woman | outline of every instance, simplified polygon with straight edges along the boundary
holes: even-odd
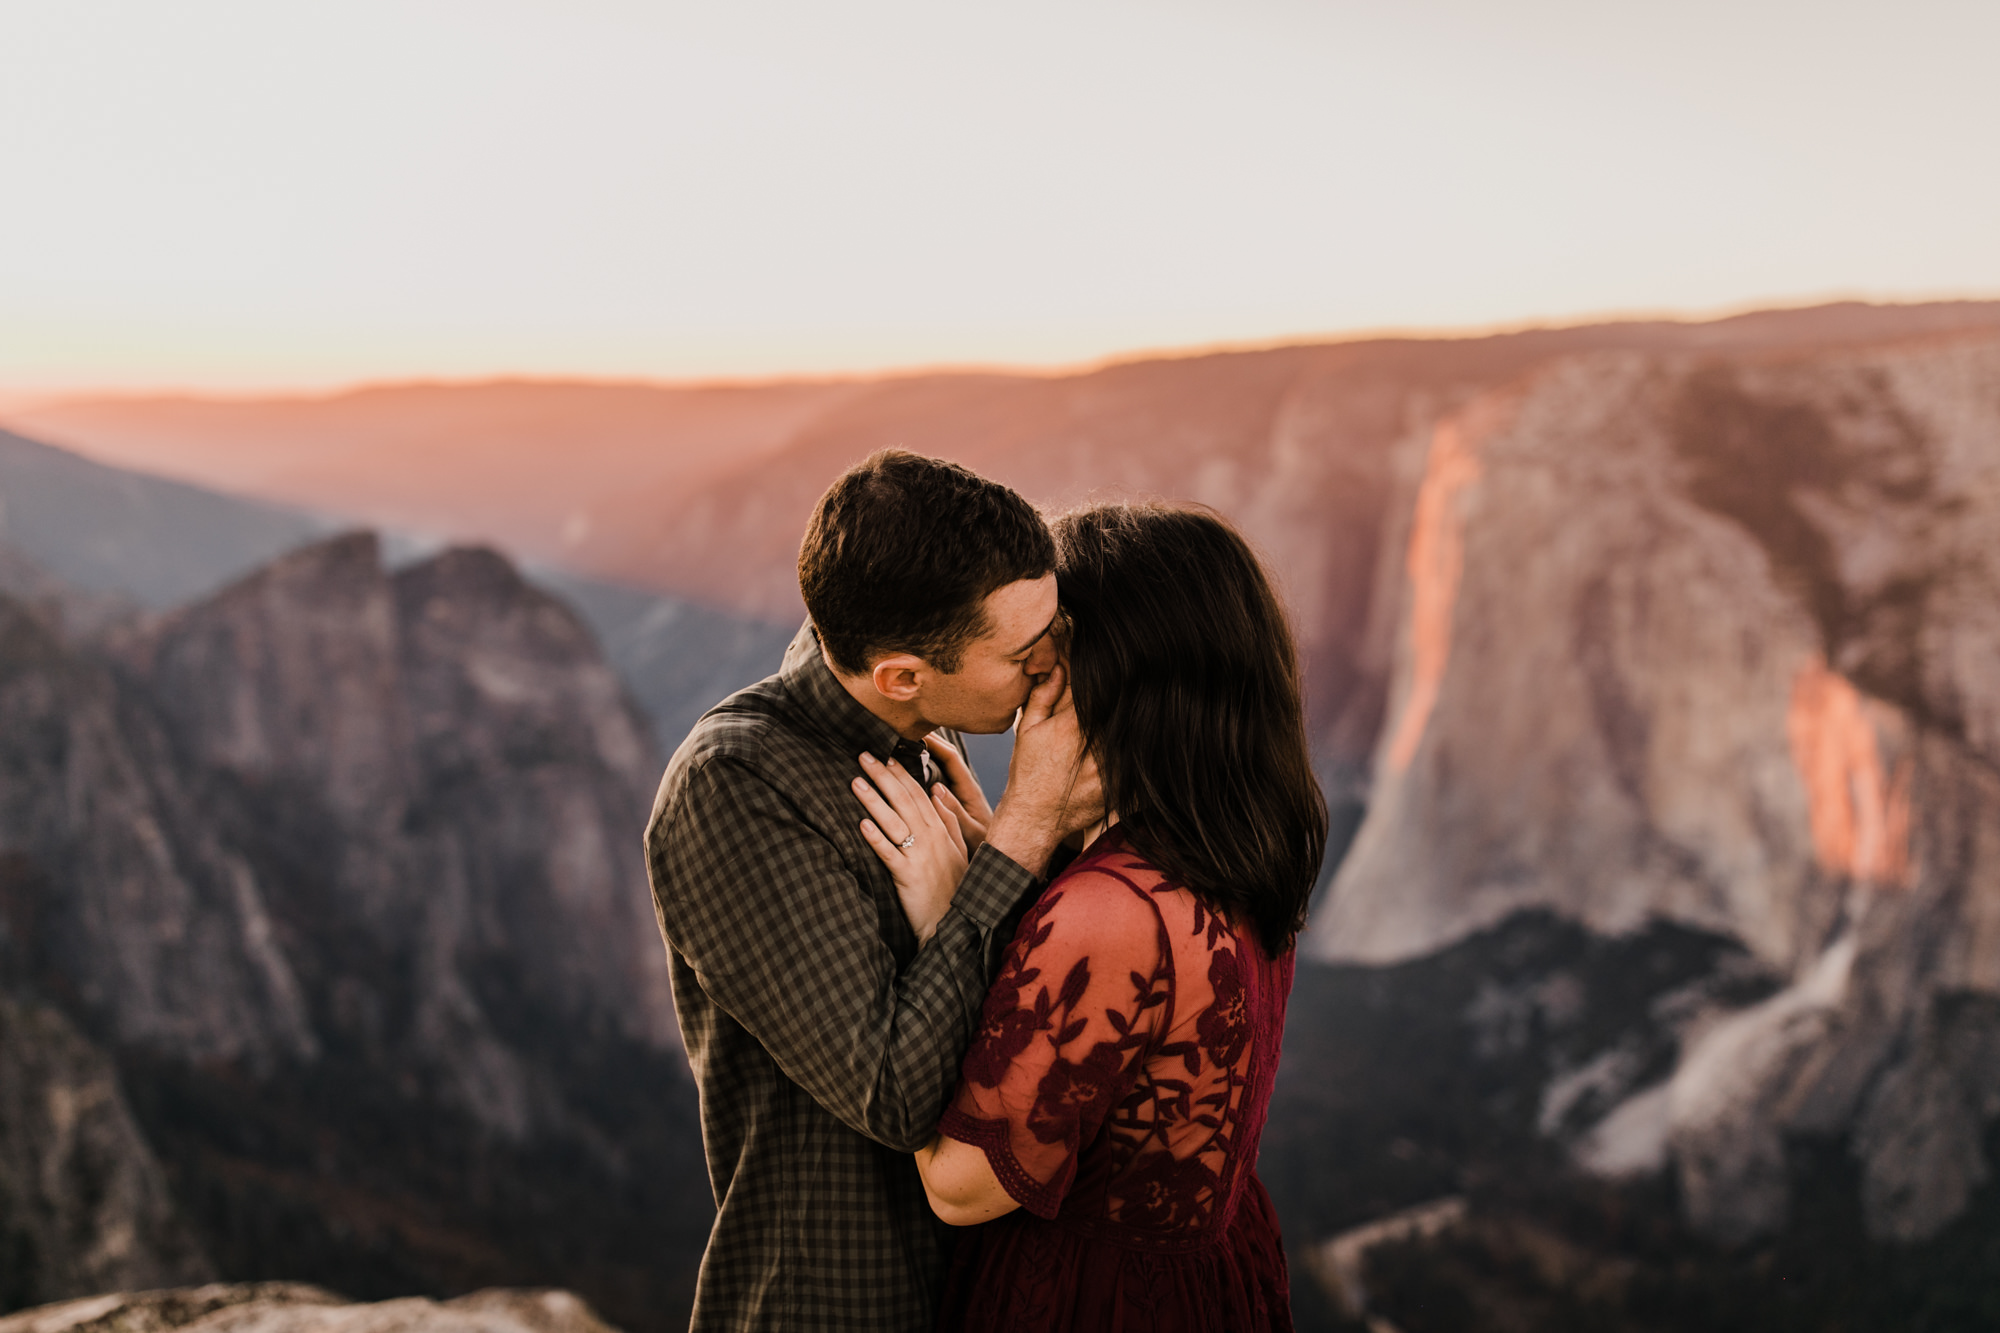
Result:
[[[1327,810],[1308,763],[1295,649],[1281,607],[1247,543],[1205,509],[1149,505],[1092,507],[1057,520],[1059,590],[1070,625],[1070,687],[1078,722],[1100,773],[1107,814],[1083,852],[1026,914],[993,989],[936,1142],[916,1159],[934,1210],[949,1223],[979,1226],[961,1238],[939,1327],[975,1330],[1289,1330],[1286,1265],[1270,1200],[1253,1170],[1276,1065],[1297,936],[1324,848]],[[919,935],[943,913],[956,880],[933,852],[955,830],[978,832],[942,787],[930,803],[899,773],[869,809],[902,839],[864,829],[892,873]],[[930,844],[928,857],[897,845],[913,836]]]

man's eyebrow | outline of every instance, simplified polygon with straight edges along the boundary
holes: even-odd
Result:
[[[1039,632],[1025,644],[1007,656],[1018,656],[1030,650],[1045,637],[1049,634],[1060,615],[1060,611],[1053,619]]]

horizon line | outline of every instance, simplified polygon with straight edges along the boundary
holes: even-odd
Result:
[[[410,374],[236,388],[180,382],[153,384],[110,383],[64,388],[0,388],[0,413],[35,410],[88,402],[197,402],[221,404],[328,402],[368,392],[422,389],[466,389],[518,385],[696,390],[893,381],[947,375],[1046,378],[1081,376],[1122,365],[1274,351],[1291,348],[1397,341],[1448,342],[1636,323],[1709,324],[1760,314],[1792,313],[1850,305],[1882,307],[2000,303],[2000,292],[1886,296],[1875,292],[1837,291],[1810,297],[1752,300],[1702,308],[1640,307],[1607,309],[1570,316],[1538,316],[1463,325],[1380,325],[1344,330],[1137,347],[1070,361],[948,361],[889,364],[870,368],[692,376],[570,373],[507,370],[461,375]]]

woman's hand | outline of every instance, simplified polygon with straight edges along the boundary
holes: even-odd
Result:
[[[965,807],[940,788],[937,795],[926,795],[919,782],[894,763],[884,764],[865,752],[859,757],[865,776],[854,780],[853,789],[870,816],[859,824],[864,839],[891,872],[903,910],[920,942],[928,942],[948,908],[966,869],[970,855],[957,813]]]
[[[956,819],[968,851],[976,850],[984,841],[993,813],[975,774],[957,749],[935,732],[926,737],[927,748],[944,776],[947,800],[943,803]]]

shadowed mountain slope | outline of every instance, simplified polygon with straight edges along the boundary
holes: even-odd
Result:
[[[757,460],[781,445],[801,423],[861,390],[859,384],[815,383],[669,389],[623,384],[501,382],[476,386],[389,386],[312,399],[209,401],[168,398],[78,403],[8,414],[27,433],[76,447],[105,462],[346,516],[385,528],[496,542],[527,557],[558,559],[590,534],[600,504],[631,492],[683,491]],[[697,447],[661,447],[662,441],[692,441]]]
[[[111,1061],[56,1010],[44,1004],[0,997],[0,1310],[107,1290],[148,1288],[204,1279],[213,1271],[173,1206],[163,1173],[133,1119]],[[0,861],[0,914],[13,906],[12,866]],[[0,947],[15,943],[11,927]]]
[[[104,464],[0,430],[0,541],[27,556],[51,576],[84,592],[122,596],[159,611],[212,591],[252,567],[331,530],[330,521],[279,505],[241,500],[203,488]]]
[[[637,840],[660,761],[644,722],[577,617],[488,551],[456,549],[391,574],[373,538],[356,534],[298,550],[197,604],[117,633],[99,654],[76,650],[21,604],[0,600],[7,648],[0,685],[0,860],[17,985],[61,1009],[116,1058],[126,1101],[165,1174],[181,1224],[224,1275],[305,1277],[365,1297],[536,1281],[577,1287],[631,1328],[668,1328],[685,1308],[711,1205]]]
[[[320,509],[298,509],[230,495],[92,461],[74,453],[0,431],[0,591],[58,612],[70,630],[87,635],[147,611],[165,611],[216,590],[265,562],[343,526]],[[773,670],[797,625],[744,618],[681,599],[542,566],[530,576],[579,610],[649,717],[663,750],[671,751],[701,712],[738,686]],[[383,542],[397,564],[436,550],[435,543],[392,533]]]

